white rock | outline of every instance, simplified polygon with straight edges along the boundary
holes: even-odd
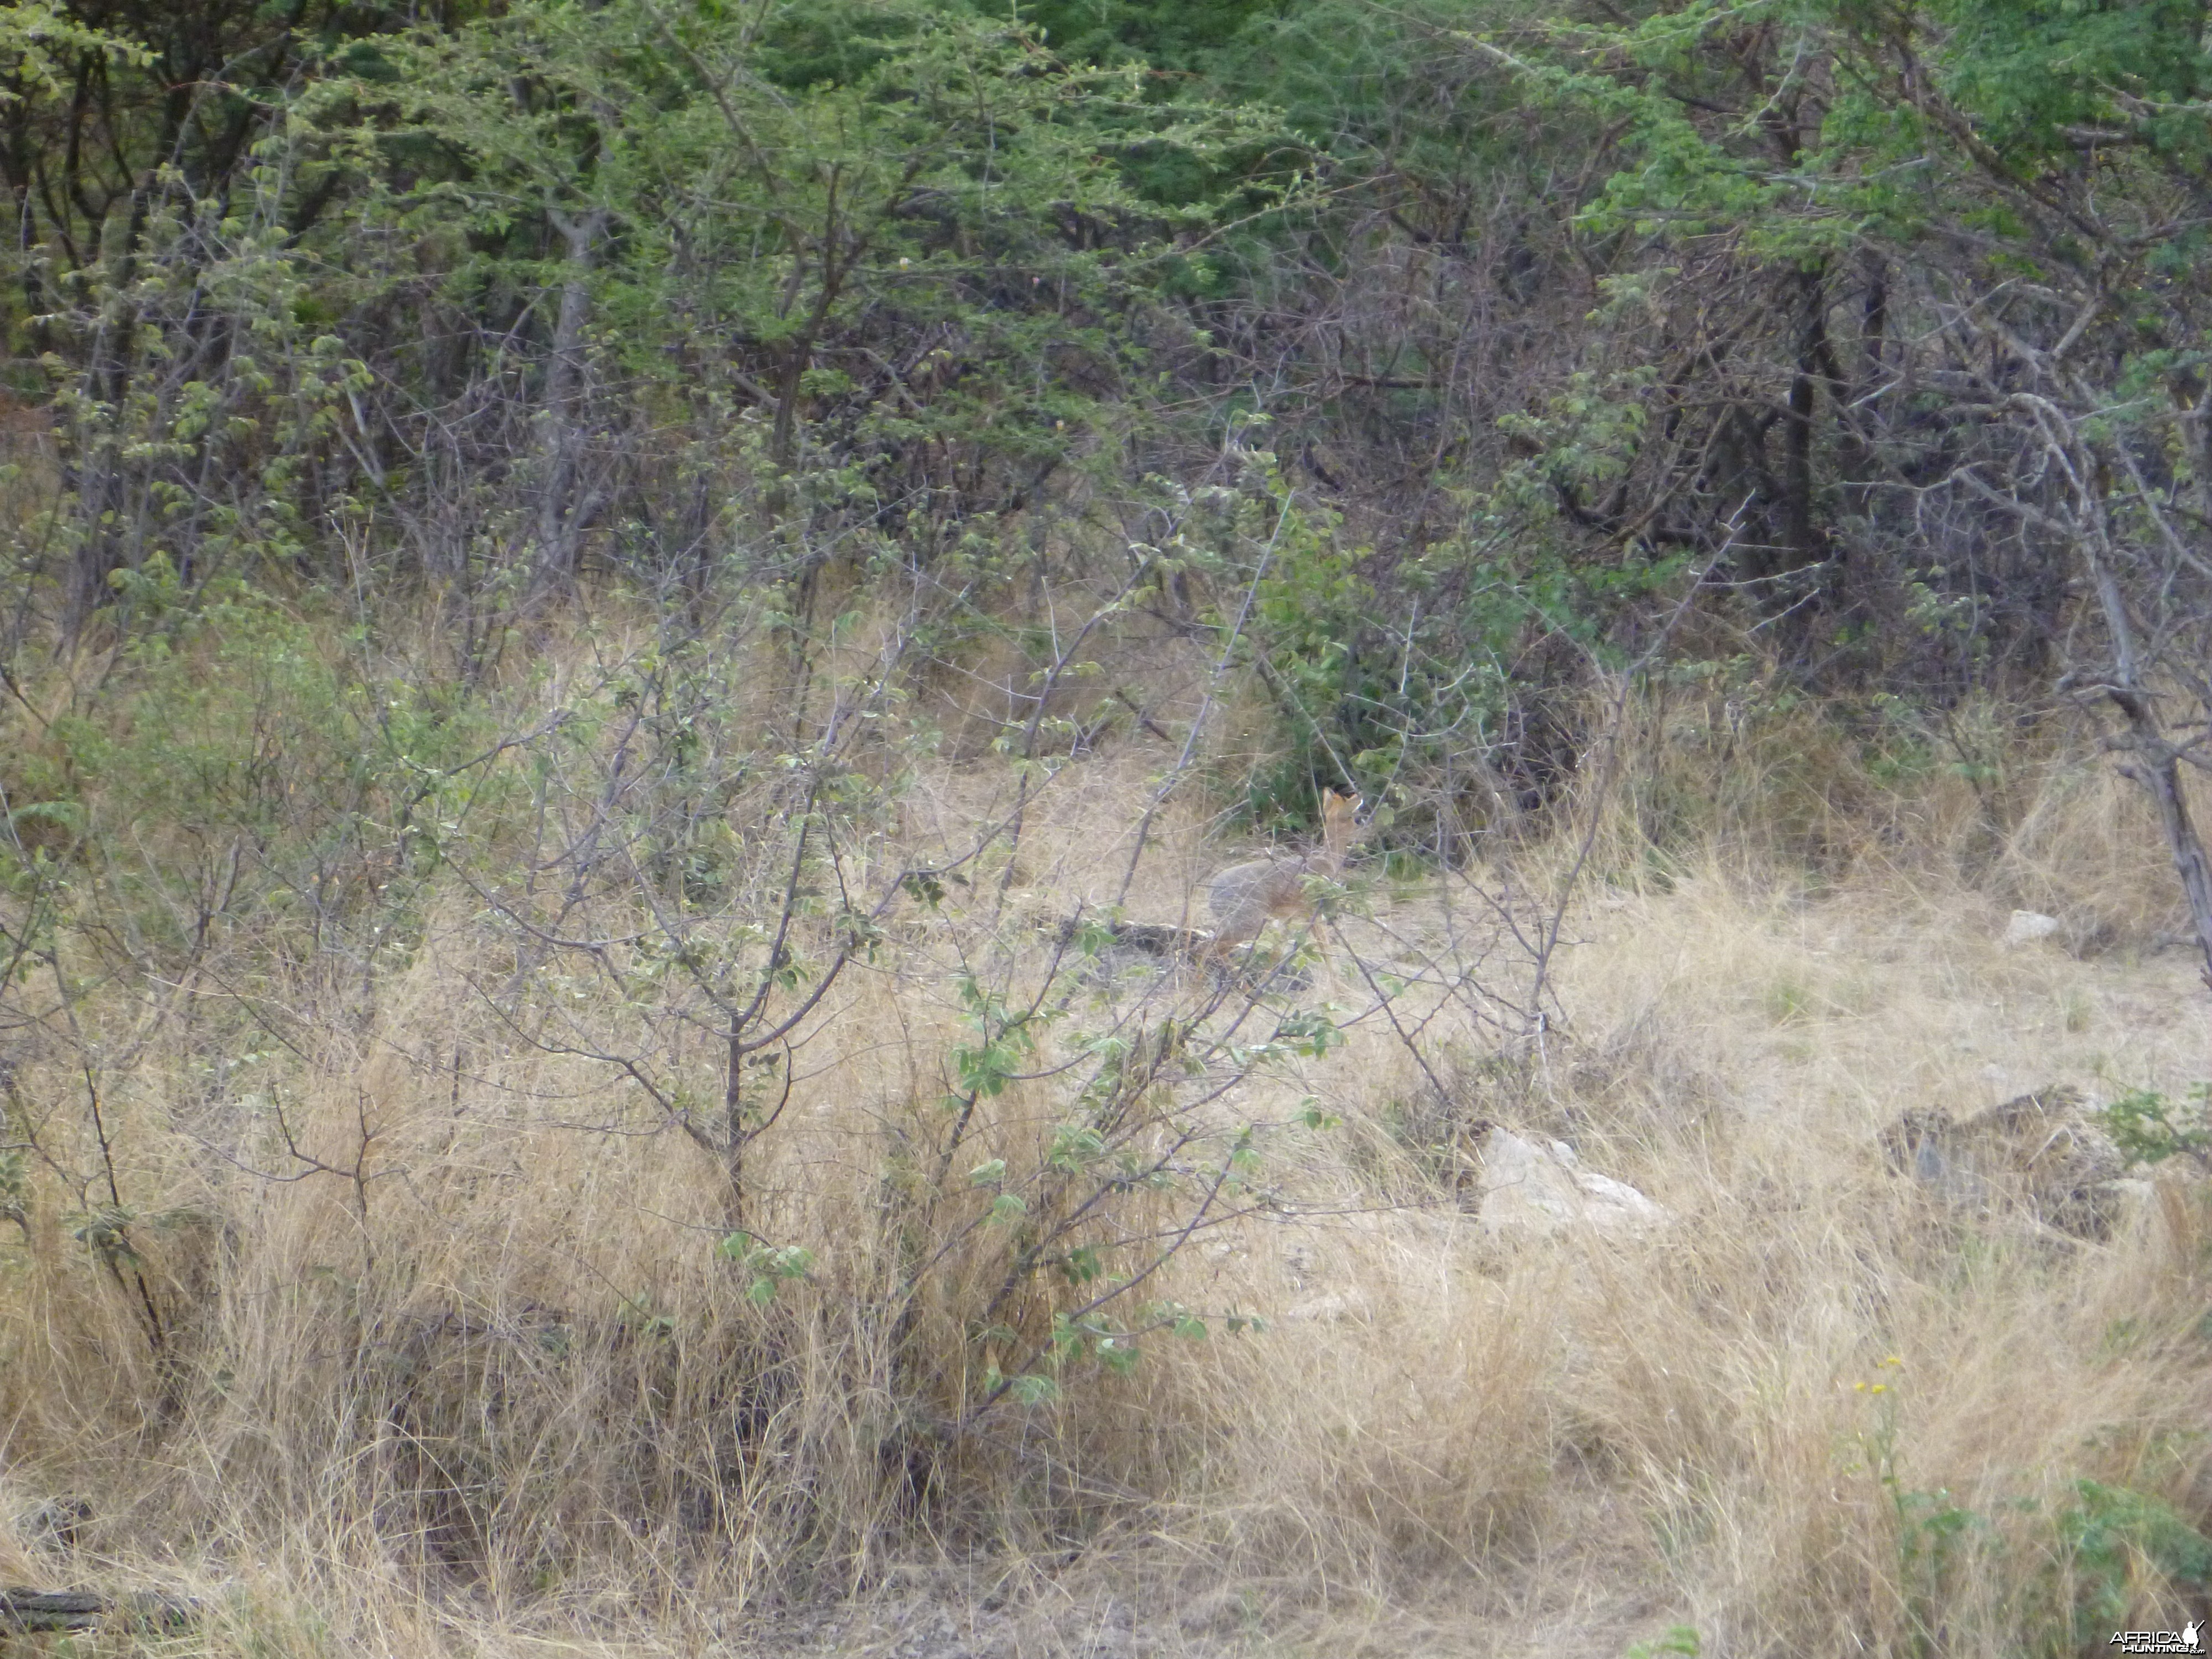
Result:
[[[2057,918],[2029,910],[2015,909],[2011,914],[2002,942],[2008,947],[2016,947],[2047,939],[2057,933],[2061,925]]]
[[[1605,1234],[1634,1236],[1662,1227],[1674,1218],[1671,1212],[1626,1183],[1582,1169],[1572,1150],[1556,1141],[1546,1148],[1493,1126],[1484,1140],[1478,1223],[1492,1238],[1518,1240],[1547,1237],[1578,1224]]]

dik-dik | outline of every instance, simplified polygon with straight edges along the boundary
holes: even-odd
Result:
[[[1304,856],[1260,860],[1231,866],[1215,876],[1208,890],[1208,905],[1217,927],[1211,951],[1218,954],[1256,937],[1270,917],[1302,918],[1312,912],[1316,901],[1308,878],[1337,878],[1355,837],[1357,799],[1328,790],[1322,797],[1323,835],[1320,848]]]

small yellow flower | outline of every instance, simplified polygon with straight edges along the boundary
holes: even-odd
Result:
[[[1860,1380],[1853,1384],[1855,1391],[1864,1392],[1868,1389],[1868,1382]]]
[[[1871,1386],[1870,1393],[1878,1395],[1887,1391],[1888,1386],[1884,1383],[1875,1383]]]
[[[1904,1363],[1900,1356],[1893,1354],[1886,1358],[1882,1363],[1886,1366],[1902,1369]]]

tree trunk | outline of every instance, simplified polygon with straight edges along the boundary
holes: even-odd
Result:
[[[539,497],[532,590],[535,598],[572,586],[578,568],[582,533],[598,504],[583,483],[584,420],[587,390],[586,336],[591,316],[590,278],[608,216],[603,208],[574,217],[550,210],[548,216],[566,243],[568,270],[560,296],[549,363],[544,412],[544,474]]]
[[[2107,739],[2109,746],[2130,754],[2120,770],[2149,793],[2160,811],[2163,831],[2188,903],[2208,988],[2212,989],[2212,867],[2187,808],[2179,775],[2180,749],[2165,736],[2150,693],[2145,689],[2134,620],[2114,568],[2107,507],[2100,493],[2084,489],[2077,545],[2112,643],[2112,672],[2100,689],[2124,717],[2125,732]],[[2075,474],[2084,480],[2099,476],[2098,469],[2075,459]]]
[[[1784,422],[1782,531],[1785,547],[1782,568],[1795,571],[1818,562],[1824,552],[1816,513],[1816,486],[1814,461],[1815,419],[1826,339],[1826,290],[1824,270],[1817,268],[1799,272],[1797,281],[1798,324],[1795,367]]]
[[[2128,737],[2115,740],[2134,756],[2121,765],[2122,773],[2145,788],[2157,805],[2167,846],[2188,904],[2208,988],[2212,988],[2212,865],[2191,818],[2182,787],[2178,750],[2159,729],[2156,719],[2143,695],[2111,688],[2107,693],[2128,719]]]

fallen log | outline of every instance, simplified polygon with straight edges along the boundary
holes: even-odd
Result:
[[[89,1591],[45,1591],[20,1588],[0,1589],[0,1631],[11,1633],[89,1630],[112,1620],[127,1625],[173,1630],[189,1626],[199,1615],[198,1603],[139,1591],[112,1597]]]

